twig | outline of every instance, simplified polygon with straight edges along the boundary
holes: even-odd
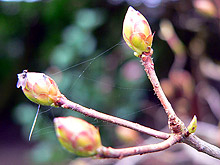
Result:
[[[200,139],[196,136],[191,134],[189,136],[185,137],[187,130],[183,123],[176,115],[171,105],[167,99],[161,87],[158,79],[155,72],[153,62],[151,58],[151,54],[145,54],[141,55],[142,63],[145,68],[145,70],[153,86],[154,90],[165,110],[168,116],[169,127],[174,134],[170,134],[159,131],[122,119],[109,115],[99,112],[89,108],[84,107],[67,99],[64,97],[59,99],[56,103],[57,106],[64,108],[73,110],[81,113],[85,115],[90,117],[99,119],[108,122],[126,127],[161,139],[168,139],[160,143],[143,146],[132,147],[128,148],[120,149],[116,149],[104,147],[100,148],[99,151],[98,157],[103,158],[120,158],[128,156],[148,153],[155,152],[167,149],[175,143],[180,141],[187,144],[201,152],[205,153],[215,158],[220,159],[220,150],[219,148],[208,143]]]
[[[153,88],[157,96],[164,108],[166,113],[167,113],[168,117],[174,115],[172,116],[176,115],[171,105],[165,95],[161,87],[158,79],[154,69],[154,64],[151,57],[151,54],[144,53],[143,55],[142,53],[141,59],[142,65],[144,65],[146,73],[147,73],[148,77],[151,82],[153,86]]]
[[[168,117],[169,127],[173,133],[181,133],[181,134],[186,132],[186,127],[185,127],[183,122],[178,118],[173,109],[170,103],[164,93],[160,85],[160,83],[155,72],[154,68],[154,64],[151,57],[152,55],[152,53],[148,53],[144,52],[140,57],[141,59],[142,65],[144,65],[146,73],[147,73],[148,77],[152,84],[154,90],[158,98],[163,106],[166,113]]]
[[[153,88],[157,96],[164,108],[166,113],[167,113],[168,117],[169,126],[172,132],[176,134],[182,134],[182,138],[183,137],[188,133],[186,128],[184,124],[176,115],[171,105],[165,95],[161,87],[158,79],[155,72],[153,62],[151,58],[152,53],[145,53],[140,56],[140,57],[145,68],[145,70],[153,86]],[[219,148],[204,141],[200,139],[196,136],[189,133],[187,137],[183,138],[182,142],[187,144],[191,146],[199,151],[207,154],[218,159],[220,159],[220,148]]]
[[[98,155],[95,155],[99,158],[121,158],[129,156],[138,155],[140,155],[148,153],[156,152],[164,150],[170,147],[176,143],[181,139],[181,135],[171,135],[168,139],[162,142],[156,144],[152,144],[143,146],[132,147],[119,149],[116,149],[108,147],[102,147],[99,149],[98,150]]]
[[[170,134],[155,130],[148,127],[143,126],[137,123],[134,123],[130,121],[125,120],[120,118],[105,114],[89,108],[87,108],[71,101],[65,98],[60,98],[57,102],[56,104],[61,107],[64,108],[73,110],[81,113],[85,115],[90,117],[95,118],[108,122],[122,126],[138,131],[149,135],[157,138],[164,139],[168,139],[170,136]]]
[[[183,137],[182,142],[187,144],[196,149],[197,151],[205,153],[215,158],[220,159],[220,148],[217,147],[213,145],[202,140],[196,136],[192,134],[187,137],[188,138],[184,138]]]

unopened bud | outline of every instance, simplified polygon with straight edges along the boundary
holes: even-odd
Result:
[[[43,73],[29,72],[26,71],[28,70],[24,70],[23,73],[17,74],[18,76],[17,88],[19,88],[21,87],[23,91],[27,98],[33,102],[41,105],[50,106],[56,106],[56,101],[60,98],[64,97],[59,90],[58,87],[53,79]]]
[[[195,114],[192,120],[187,128],[189,133],[194,133],[196,131],[197,125],[197,118]]]
[[[153,35],[151,31],[151,29],[148,23],[148,22],[142,14],[130,6],[125,16],[125,18],[123,24],[123,37],[128,46],[135,51],[134,55],[137,56],[141,55],[144,52],[151,52],[152,50],[151,48],[153,39]]]
[[[62,146],[69,151],[79,156],[92,156],[97,154],[97,149],[102,146],[101,144],[101,140],[99,132],[94,126],[87,122],[81,119],[70,116],[68,117],[59,117],[54,119],[54,123],[56,132],[56,134]]]

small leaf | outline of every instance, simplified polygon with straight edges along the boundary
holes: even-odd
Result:
[[[197,118],[195,114],[192,120],[187,128],[189,132],[190,133],[194,133],[196,131],[197,125]]]

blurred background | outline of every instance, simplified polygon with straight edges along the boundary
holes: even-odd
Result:
[[[46,107],[41,107],[40,112],[31,141],[27,141],[29,133],[38,105],[32,103],[26,98],[21,90],[16,88],[17,74],[26,69],[37,72],[43,72],[52,77],[57,83],[62,93],[71,100],[84,106],[148,126],[155,129],[169,132],[167,125],[167,118],[138,59],[134,56],[132,51],[125,45],[121,34],[123,20],[127,9],[130,5],[141,12],[148,20],[152,30],[155,34],[153,45],[155,68],[163,89],[179,117],[188,125],[193,116],[196,115],[199,121],[196,134],[203,139],[215,145],[220,146],[220,131],[219,127],[220,113],[220,23],[220,1],[216,0],[79,0],[47,0],[37,1],[33,0],[15,1],[6,0],[0,2],[0,135],[0,162],[5,165],[16,164],[72,164],[76,165],[101,164],[218,164],[217,160],[199,152],[183,144],[178,144],[165,151],[157,153],[131,157],[120,160],[96,160],[88,158],[80,158],[65,151],[58,142],[53,128],[53,118],[59,116],[76,116],[88,121],[100,129],[103,145],[114,147],[124,147],[154,143],[161,141],[127,129],[86,117],[78,113],[63,109]]]

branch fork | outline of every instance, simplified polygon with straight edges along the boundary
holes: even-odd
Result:
[[[144,52],[142,55],[138,56],[141,58],[142,65],[146,68],[144,69],[146,72],[148,77],[152,84],[155,93],[163,106],[164,109],[168,117],[168,125],[172,133],[179,134],[183,134],[188,131],[187,130],[183,122],[178,118],[173,109],[170,103],[164,93],[160,85],[160,83],[155,72],[154,68],[154,64],[151,56],[152,56],[153,51],[149,52]]]
[[[116,149],[109,147],[105,147],[103,146],[97,149],[97,153],[96,158],[121,158],[134,155],[140,155],[148,153],[156,152],[164,150],[179,142],[184,142],[188,144],[193,145],[193,143],[189,143],[191,142],[186,139],[191,135],[182,121],[178,118],[173,109],[171,105],[167,99],[161,87],[158,79],[155,72],[154,68],[154,64],[151,57],[153,52],[151,51],[148,53],[144,53],[139,56],[147,74],[153,86],[155,93],[163,106],[166,113],[168,117],[168,125],[172,133],[171,134],[155,130],[139,124],[135,123],[116,117],[106,114],[97,111],[89,108],[84,107],[78,104],[71,101],[64,97],[58,98],[58,99],[55,105],[64,108],[73,110],[81,113],[89,117],[95,118],[115,124],[122,126],[153,136],[157,138],[164,139],[164,141],[156,144],[152,144],[148,145],[140,146],[126,148]],[[194,147],[198,147],[195,144]],[[199,147],[198,150],[202,150]]]

